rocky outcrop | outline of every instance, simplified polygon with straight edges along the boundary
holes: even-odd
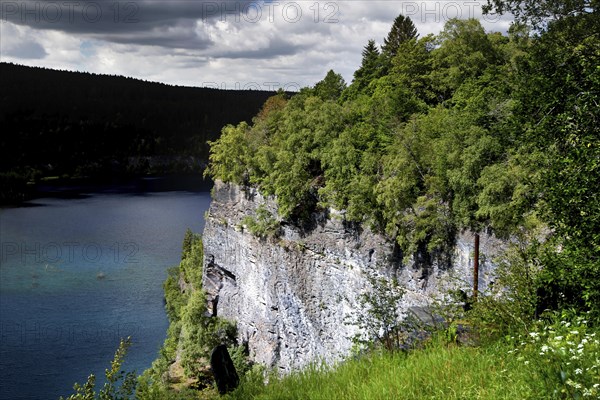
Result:
[[[441,266],[435,263],[424,267],[403,264],[393,243],[383,237],[368,230],[347,226],[340,214],[331,210],[328,216],[315,216],[315,226],[307,233],[285,224],[277,238],[259,239],[243,228],[242,220],[247,216],[253,216],[259,206],[264,207],[277,217],[276,205],[273,199],[264,197],[254,189],[216,182],[203,236],[205,260],[203,281],[212,314],[237,321],[240,342],[247,342],[251,358],[257,362],[287,372],[320,360],[331,363],[348,354],[356,327],[344,322],[349,314],[364,312],[359,307],[358,296],[369,287],[365,270],[370,269],[389,277],[395,277],[406,290],[401,306],[403,310],[426,305],[450,288],[470,288],[472,280],[472,234],[466,233],[459,235],[450,265]],[[490,280],[493,267],[489,260],[498,250],[500,243],[492,238],[482,235],[481,242],[480,290],[485,290]]]

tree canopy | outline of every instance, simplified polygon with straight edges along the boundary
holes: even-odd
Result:
[[[537,27],[545,27],[550,20],[556,20],[566,18],[579,17],[583,15],[597,13],[599,4],[598,0],[546,0],[542,1],[530,0],[487,0],[487,4],[482,6],[484,13],[499,13],[497,14],[511,13],[521,22],[528,22]]]
[[[240,124],[223,128],[221,138],[212,143],[209,172],[215,178],[258,186],[266,194],[276,195],[281,216],[294,224],[319,209],[336,208],[348,222],[367,225],[396,241],[405,258],[419,263],[448,262],[456,235],[463,230],[493,233],[500,237],[525,238],[532,245],[537,245],[536,261],[544,264],[538,278],[540,307],[570,306],[600,312],[600,191],[600,134],[598,130],[600,95],[600,32],[595,1],[553,2],[489,1],[487,11],[512,12],[530,22],[543,21],[544,29],[532,29],[518,20],[506,35],[486,32],[478,20],[449,20],[440,34],[419,38],[409,18],[398,16],[380,52],[372,39],[363,50],[361,64],[348,88],[339,74],[329,70],[324,80],[286,100],[282,95],[266,104],[278,104],[274,110],[255,119],[254,125]],[[546,226],[543,245],[537,231]]]

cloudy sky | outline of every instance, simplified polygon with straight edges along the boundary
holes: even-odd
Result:
[[[230,89],[244,88],[263,89],[283,88],[290,90],[313,84],[324,77],[329,68],[341,73],[348,82],[360,62],[362,49],[370,38],[381,44],[389,31],[394,18],[401,13],[412,18],[421,35],[438,33],[448,19],[455,17],[480,19],[487,30],[505,32],[509,24],[508,18],[481,15],[481,6],[485,1],[386,1],[328,0],[289,1],[175,0],[168,1],[148,0],[119,1],[115,0],[43,0],[1,0],[0,61],[34,66],[120,75],[177,85],[216,87]]]

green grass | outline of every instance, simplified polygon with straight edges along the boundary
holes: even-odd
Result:
[[[512,347],[497,344],[485,347],[461,347],[440,343],[409,353],[377,353],[344,362],[332,369],[314,366],[302,372],[281,379],[271,378],[269,385],[264,386],[260,374],[246,377],[244,384],[236,391],[229,395],[230,399],[426,399],[469,399],[518,399],[533,398],[528,381],[529,375],[526,369],[507,353]]]

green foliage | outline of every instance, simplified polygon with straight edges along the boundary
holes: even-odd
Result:
[[[280,227],[279,221],[269,212],[264,204],[261,204],[256,211],[256,217],[246,216],[242,221],[242,225],[246,227],[251,234],[260,238],[277,237]]]
[[[138,385],[136,391],[136,398],[143,400],[169,398],[180,398],[173,395],[169,386],[168,375],[169,368],[176,360],[181,331],[181,322],[171,320],[165,341],[160,349],[158,358],[154,360],[151,367],[138,377]]]
[[[135,372],[126,372],[121,369],[127,350],[131,344],[131,338],[121,340],[120,344],[111,363],[111,368],[105,370],[106,382],[97,394],[94,389],[95,385],[95,376],[91,374],[85,384],[81,385],[75,383],[74,388],[75,392],[64,400],[117,400],[132,399],[136,388],[137,382]]]
[[[126,338],[128,339],[122,340],[116,352],[110,368],[105,371],[105,375],[107,381],[99,393],[100,400],[123,399],[128,398],[134,393],[136,385],[136,377],[135,372],[126,372],[121,370],[121,366],[123,362],[128,349],[131,344],[131,338]]]
[[[236,364],[243,372],[249,367],[243,347],[236,346],[236,325],[219,317],[214,317],[208,313],[206,296],[202,288],[203,247],[201,237],[188,231],[185,235],[183,257],[179,266],[169,269],[167,278],[164,284],[166,308],[170,321],[167,337],[159,352],[159,356],[138,380],[137,398],[146,400],[155,399],[187,399],[212,398],[215,394],[209,389],[200,391],[189,388],[189,382],[199,381],[204,382],[212,349],[218,344],[226,344],[235,356]]]
[[[185,233],[183,242],[182,247],[182,254],[181,258],[182,260],[186,258],[191,252],[192,248],[192,244],[195,240],[195,236],[193,232],[192,232],[190,228],[188,228]]]
[[[404,294],[404,289],[400,287],[397,281],[393,280],[389,280],[384,277],[375,276],[373,272],[367,272],[367,276],[371,289],[361,294],[358,299],[359,305],[359,311],[349,317],[346,323],[357,326],[360,331],[356,336],[352,338],[354,344],[362,347],[374,345],[381,346],[389,351],[399,349],[402,342],[402,338],[400,333],[401,321],[401,317],[399,309],[401,300]]]
[[[591,312],[591,318],[598,320],[600,316],[600,265],[597,254],[595,255],[585,247],[578,248],[574,244],[567,241],[553,238],[544,246],[540,258],[544,268],[539,275],[538,284],[540,288],[538,295],[538,308],[541,312],[546,309],[557,310],[571,308]]]
[[[496,13],[500,14],[511,13],[521,22],[530,22],[534,26],[540,28],[544,27],[551,20],[561,19],[584,14],[591,14],[598,11],[598,0],[548,0],[544,1],[528,0],[487,0],[487,4],[482,7],[484,14]]]
[[[354,80],[352,84],[353,89],[357,91],[363,91],[369,84],[369,83],[381,76],[383,72],[382,69],[383,65],[380,52],[376,45],[374,40],[369,40],[367,45],[363,48],[361,66],[354,72]]]
[[[397,78],[401,86],[408,89],[417,98],[424,102],[431,104],[435,104],[437,99],[432,86],[431,72],[432,66],[432,53],[435,47],[436,39],[432,34],[418,40],[414,39],[401,43],[398,49],[398,53],[392,60],[392,65],[391,74]]]
[[[382,47],[383,54],[390,59],[395,57],[398,53],[399,48],[401,44],[410,40],[415,39],[418,37],[417,29],[410,18],[400,14],[395,19],[391,29],[384,41],[384,45]]]
[[[165,307],[170,321],[175,322],[180,320],[181,318],[180,312],[186,300],[179,287],[180,267],[173,267],[168,269],[168,275],[163,285],[165,300]]]
[[[210,358],[210,353],[214,347],[220,344],[225,344],[230,348],[235,345],[236,325],[221,318],[211,317],[206,315],[206,302],[202,302],[205,296],[193,296],[185,310],[182,322],[181,353],[181,364],[187,377],[199,377],[205,368]]]
[[[476,78],[497,61],[498,56],[490,37],[484,30],[479,21],[474,19],[465,20],[451,19],[445,24],[444,29],[437,38],[438,48],[433,52],[431,77],[433,86],[438,94],[438,98],[442,100],[449,99],[454,91],[467,80]]]
[[[477,195],[476,201],[478,206],[475,217],[480,220],[488,220],[497,235],[504,238],[519,233],[515,231],[514,226],[522,226],[525,231],[532,231],[541,224],[536,214],[537,193],[535,188],[539,181],[541,169],[539,165],[540,155],[535,153],[525,154],[520,152],[510,155],[505,163],[496,163],[484,167],[478,180],[478,184],[481,188]]]
[[[492,342],[506,336],[514,335],[530,331],[535,323],[537,300],[538,276],[540,272],[540,265],[535,261],[538,255],[535,248],[526,244],[524,240],[534,240],[531,238],[523,238],[521,245],[513,244],[499,259],[494,260],[497,264],[494,283],[488,290],[479,296],[466,317],[477,331],[480,341],[484,343]]]
[[[551,315],[549,322],[545,323],[540,322],[527,334],[516,337],[511,337],[510,341],[514,343],[515,348],[508,352],[514,357],[530,372],[532,378],[529,382],[532,392],[537,393],[548,399],[567,399],[596,398],[600,397],[600,331],[589,326],[589,322],[585,316],[574,316],[569,310]]]
[[[200,235],[194,234],[193,236],[190,250],[186,257],[182,260],[179,267],[181,276],[185,282],[189,284],[194,288],[200,288],[202,284],[203,256],[203,244]]]
[[[247,346],[243,345],[239,345],[232,348],[229,352],[238,376],[243,377],[251,373],[253,367],[252,363],[248,360],[248,351]]]
[[[248,157],[247,133],[249,128],[247,123],[242,122],[236,126],[230,125],[225,126],[222,130],[219,139],[213,142],[207,142],[211,147],[211,153],[209,157],[209,166],[205,171],[205,176],[210,176],[217,177],[225,181],[229,181],[238,184],[247,183],[249,170],[246,168]]]
[[[489,1],[489,10],[514,11],[517,6],[527,22],[539,18],[545,24],[536,37],[525,23],[513,24],[507,37],[497,33],[486,33],[479,20],[449,20],[440,34],[417,38],[410,19],[398,16],[380,54],[373,40],[368,42],[353,83],[345,90],[342,78],[332,71],[312,89],[304,89],[288,101],[280,98],[249,126],[225,127],[222,138],[212,144],[209,174],[218,179],[257,186],[264,194],[276,196],[279,216],[286,222],[300,225],[321,208],[336,208],[347,222],[367,225],[398,243],[405,260],[427,265],[435,261],[448,265],[456,236],[460,231],[485,232],[532,243],[546,235],[545,246],[525,251],[538,256],[534,264],[542,270],[531,283],[536,290],[538,312],[546,308],[574,307],[600,314],[600,180],[599,110],[600,76],[600,26],[596,2]],[[269,217],[245,221],[261,235]]]
[[[600,24],[598,17],[585,13],[550,23],[543,34],[537,39],[521,71],[522,79],[531,83],[517,87],[514,95],[519,101],[518,113],[524,130],[524,143],[542,157],[538,163],[543,169],[536,187],[543,202],[543,218],[554,231],[543,253],[544,270],[540,277],[540,307],[557,309],[569,307],[592,311],[597,318],[600,314],[600,203],[597,194],[600,189],[599,171],[600,133],[598,125],[600,96],[600,45],[598,39]]]
[[[503,342],[481,348],[449,346],[444,342],[434,342],[426,348],[407,353],[401,352],[375,352],[345,361],[333,367],[315,365],[285,377],[269,376],[269,383],[265,386],[262,375],[256,374],[249,376],[237,390],[227,395],[225,399],[299,399],[380,399],[444,399],[486,399],[503,400],[545,398],[544,393],[532,393],[529,387],[529,371],[511,355],[507,354],[511,348]]]
[[[217,345],[223,343],[231,344],[235,336],[235,326],[218,318],[214,318],[208,314],[206,297],[204,293],[200,291],[192,294],[188,302],[182,310],[182,342],[181,363],[187,376],[197,376],[204,367],[209,359],[210,351]]]
[[[173,304],[167,303],[168,309],[179,307],[178,311],[173,313],[181,320],[180,338],[181,354],[181,363],[187,376],[191,377],[198,376],[209,358],[210,352],[215,346],[222,343],[230,345],[235,344],[236,329],[234,324],[219,318],[208,315],[206,295],[202,290],[202,273],[203,251],[202,242],[199,237],[195,237],[189,253],[182,261],[179,269],[186,283],[191,283],[194,289],[187,295],[170,295],[177,300]]]
[[[324,79],[316,84],[314,87],[314,93],[319,97],[324,100],[329,100],[336,101],[340,96],[343,91],[346,87],[346,83],[341,75],[336,73],[332,70],[329,70]]]
[[[179,266],[173,267],[168,270],[168,276],[163,285],[165,296],[165,307],[170,322],[165,341],[159,351],[159,355],[157,359],[153,361],[152,366],[143,373],[138,379],[138,387],[136,391],[137,398],[147,400],[152,399],[173,398],[168,397],[169,393],[166,379],[165,378],[170,365],[176,360],[181,334],[182,323],[181,322],[183,310],[189,299],[189,294],[183,293],[179,285],[180,279],[182,276],[182,271],[181,264],[185,261],[182,261]],[[194,251],[193,245],[188,255],[192,255]]]
[[[476,347],[448,345],[448,341],[435,339],[424,348],[408,352],[374,352],[347,360],[333,367],[314,365],[285,377],[270,376],[269,383],[265,386],[262,374],[248,374],[240,387],[228,395],[226,399],[322,399],[326,398],[355,399],[388,399],[392,398],[413,399],[556,399],[596,399],[600,392],[599,331],[581,316],[573,316],[566,312],[552,317],[548,322],[539,322],[527,331]]]

